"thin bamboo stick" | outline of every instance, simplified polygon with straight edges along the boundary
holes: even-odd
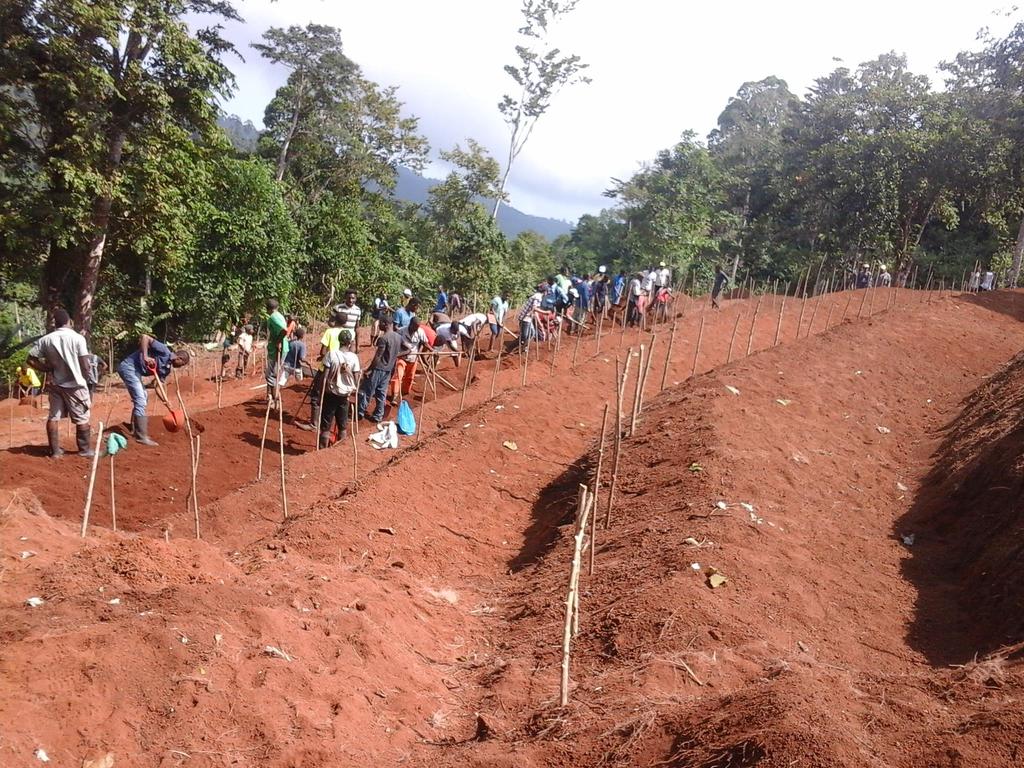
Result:
[[[83,512],[83,518],[81,528],[81,538],[87,537],[87,531],[91,506],[92,501],[99,458],[101,454],[103,431],[104,433],[104,422],[98,422],[98,433],[91,471],[86,500]]]
[[[755,308],[748,336],[746,352],[746,357],[751,354],[757,320],[758,315],[762,300],[763,300],[763,295],[758,298]]]
[[[678,317],[674,318],[667,349],[663,371],[659,391],[663,391],[666,387],[667,377],[671,362],[678,321]]]
[[[629,433],[631,436],[635,433],[635,429],[639,405],[640,396],[642,384],[642,376],[646,358],[645,355],[645,344],[639,344],[640,356],[637,370],[636,383],[634,387],[633,400],[631,411]]]
[[[563,631],[560,696],[560,705],[564,707],[568,705],[570,656],[574,625],[578,632],[578,583],[583,543],[586,532],[587,517],[590,506],[587,502],[587,487],[580,484],[580,500],[577,508],[581,510],[574,539],[573,559],[570,572]]]
[[[705,317],[702,313],[697,340],[695,347],[694,357],[690,376],[691,378],[696,375],[699,355],[704,329],[705,321]]]
[[[620,458],[623,427],[623,407],[625,383],[632,355],[632,348],[628,349],[625,363],[620,374],[618,358],[616,361],[616,391],[616,428],[613,458],[613,468],[605,517],[604,525],[605,529],[609,529],[611,522],[611,514],[617,482],[619,460]]]
[[[742,312],[737,312],[737,315],[730,341],[727,357],[727,363],[731,363],[736,336],[742,315]]]
[[[116,532],[117,530],[116,504],[115,487],[115,478],[114,455],[111,453],[110,460],[110,490],[111,508],[112,530]]]
[[[599,443],[598,460],[594,479],[593,502],[594,513],[590,519],[590,542],[589,575],[593,575],[595,568],[596,524],[597,512],[605,447],[605,443],[609,405],[607,401],[604,406],[602,419],[601,434]]]

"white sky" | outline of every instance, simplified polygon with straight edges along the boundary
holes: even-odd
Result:
[[[601,196],[613,177],[625,178],[659,150],[672,145],[686,128],[706,136],[729,98],[743,82],[776,74],[801,96],[814,79],[841,65],[852,67],[891,49],[907,55],[911,69],[935,77],[936,64],[975,46],[978,29],[987,26],[1002,34],[1012,22],[985,3],[942,0],[863,0],[843,3],[826,0],[726,0],[717,2],[674,0],[581,0],[578,9],[551,30],[561,50],[582,55],[593,83],[559,93],[513,168],[509,188],[514,206],[525,212],[573,221],[612,202]],[[432,145],[432,156],[471,135],[503,161],[508,132],[495,106],[511,83],[502,66],[513,61],[520,0],[244,0],[237,5],[246,22],[226,30],[247,61],[230,63],[240,87],[224,109],[260,126],[265,105],[285,76],[247,46],[268,27],[315,22],[339,27],[348,54],[378,84],[399,86],[399,95]],[[441,177],[446,169],[435,163],[426,174]]]

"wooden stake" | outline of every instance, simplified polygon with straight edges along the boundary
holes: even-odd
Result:
[[[325,396],[327,376],[327,369],[325,364],[322,373],[321,389],[314,426],[315,446],[316,451],[320,451],[320,437],[322,414],[323,405]],[[260,464],[262,467],[262,453],[263,449],[261,442]],[[390,386],[385,389],[385,399],[387,396],[387,392]],[[264,429],[264,439],[266,432],[266,423]]]
[[[634,424],[639,422],[643,410],[646,387],[646,382],[648,378],[657,337],[652,331],[646,362],[644,367],[640,384],[639,401]]]
[[[801,334],[802,324],[807,302],[806,293],[806,289],[802,298],[801,299],[801,309],[798,318],[798,322],[795,339],[799,339]]]
[[[278,405],[279,458],[280,466],[280,479],[283,514],[283,518],[288,520],[288,503],[286,485],[283,422],[283,404],[278,393],[274,395]],[[317,430],[317,442],[319,445],[319,433]],[[279,371],[281,366],[279,361],[277,367]],[[279,389],[275,383],[275,393]],[[279,376],[279,373],[275,373],[275,376]],[[346,403],[343,407],[348,407]]]
[[[574,537],[574,551],[570,572],[563,631],[560,695],[560,704],[563,708],[568,705],[570,655],[574,621],[578,631],[577,594],[583,542],[586,532],[587,517],[590,506],[587,502],[587,487],[580,484],[578,509],[580,517],[577,522],[577,531]]]
[[[806,337],[810,337],[819,307],[823,296],[819,296],[815,301],[814,308],[812,313],[807,331],[805,335]]]
[[[599,316],[596,334],[595,345],[595,355],[599,354],[603,327],[603,322],[605,318],[605,312],[603,309]]]
[[[673,319],[673,323],[666,355],[659,391],[663,391],[666,387],[667,377],[671,362],[678,321],[678,317]]]
[[[355,431],[354,429],[350,429],[351,440],[353,451],[353,485],[357,484],[358,480],[358,444]],[[417,422],[417,436],[419,433],[419,425]],[[421,418],[422,416],[422,407],[421,409]]]
[[[823,330],[827,331],[830,326],[832,317],[836,302],[835,300],[831,300],[830,305],[829,312],[827,317],[825,326]]]
[[[752,351],[752,347],[759,310],[763,297],[763,295],[758,298],[753,315],[748,337],[746,352],[746,356],[750,355]]]
[[[576,343],[575,343],[571,366],[572,370],[576,371],[577,360],[580,344],[582,340],[584,329],[583,325],[576,329],[577,333]]]
[[[182,398],[176,370],[171,368],[174,375],[176,395],[178,402],[185,420],[186,431],[189,440],[190,454],[190,471],[191,483],[187,507],[191,505],[194,515],[196,538],[200,539],[199,510],[198,502],[197,481],[198,455],[196,450],[198,434],[193,432],[191,420]]]
[[[703,334],[705,322],[705,316],[702,314],[700,322],[698,335],[694,355],[693,363],[690,376],[691,378],[696,375],[699,355]]]
[[[849,291],[848,299],[846,304],[841,318],[840,323],[844,322],[850,305],[853,299],[855,291]]]
[[[604,454],[607,423],[609,407],[609,403],[605,402],[603,412],[601,434],[599,444],[598,461],[594,481],[594,489],[592,499],[594,512],[590,519],[590,544],[589,575],[593,575],[595,568],[596,522]]]
[[[195,444],[194,459],[192,473],[192,492],[194,516],[194,525],[196,538],[200,540],[200,516],[198,500],[198,494],[197,475],[201,452],[201,433],[197,432],[195,436]]]
[[[104,422],[98,422],[98,433],[92,465],[86,500],[83,512],[83,519],[81,527],[81,538],[87,537],[87,530],[99,459],[102,451],[102,440],[104,429]]]
[[[501,333],[499,330],[499,350],[492,373],[492,378],[490,388],[490,398],[494,398],[496,379],[500,368],[504,345],[501,340]]]
[[[778,319],[776,332],[773,344],[774,347],[779,344],[785,307],[786,297],[785,293],[782,297],[780,312]]]
[[[522,346],[520,346],[521,364],[522,373],[521,380],[521,386],[527,385],[530,345],[528,341],[525,346],[525,351]]]
[[[733,349],[742,313],[737,311],[737,315],[730,341],[727,358],[727,363],[731,362],[733,354]]]
[[[633,395],[633,402],[631,410],[629,434],[632,436],[635,432],[636,423],[639,406],[640,395],[642,384],[642,376],[645,363],[645,344],[639,344],[640,356],[637,371],[636,382]]]
[[[466,375],[463,385],[460,400],[459,411],[460,413],[464,408],[468,387],[472,377],[476,354],[476,347],[474,343],[467,366]]]
[[[116,506],[115,487],[115,478],[114,455],[110,454],[110,490],[111,508],[112,530],[116,532],[117,530]]]
[[[271,402],[268,401],[266,408],[259,453],[257,480],[261,480],[266,437],[268,430],[271,407]],[[319,448],[319,420],[316,426],[317,445]],[[321,407],[322,409],[322,400]]]
[[[617,482],[619,458],[620,458],[623,427],[623,407],[625,383],[632,355],[632,348],[629,348],[624,366],[620,376],[618,359],[616,359],[616,427],[613,457],[613,468],[604,523],[605,530],[610,527],[611,519],[611,513]]]

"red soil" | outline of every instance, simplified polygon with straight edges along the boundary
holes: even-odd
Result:
[[[611,399],[620,332],[583,341],[574,373],[570,338],[552,369],[546,356],[531,362],[523,389],[516,358],[505,360],[491,401],[489,360],[479,365],[462,413],[457,393],[426,403],[425,431],[398,452],[375,453],[360,438],[356,484],[350,444],[312,453],[313,435],[284,425],[291,519],[281,522],[275,430],[271,430],[263,481],[253,480],[264,411],[252,400],[196,413],[205,425],[201,479],[203,541],[192,540],[183,501],[188,463],[184,437],[162,435],[159,449],[132,448],[117,457],[119,521],[130,533],[109,533],[104,473],[88,540],[77,537],[87,466],[71,455],[57,463],[15,449],[0,461],[0,486],[25,488],[0,499],[0,765],[34,765],[37,746],[62,766],[113,751],[119,765],[498,765],[855,766],[1012,765],[1024,723],[1015,702],[1023,680],[1011,653],[975,663],[970,654],[1020,639],[1020,623],[1003,617],[1020,604],[1014,549],[999,540],[1021,530],[1013,515],[1018,480],[988,508],[991,477],[1019,476],[1015,418],[992,413],[1018,381],[1020,365],[983,387],[951,429],[962,399],[1016,352],[1024,294],[932,299],[904,294],[844,294],[807,305],[797,342],[800,307],[787,302],[780,347],[743,359],[753,302],[734,302],[706,317],[697,368],[722,366],[736,327],[735,362],[687,382],[700,322],[693,309],[680,322],[665,394],[655,399],[669,333],[659,332],[646,406],[636,436],[625,442],[611,530],[598,530],[597,573],[583,577],[581,633],[574,647],[571,704],[557,708],[561,629],[575,485],[591,476],[602,404]],[[771,346],[780,308],[762,303],[753,348]],[[971,597],[992,582],[981,570],[994,557],[1007,576],[984,602]],[[719,568],[729,583],[712,591],[690,563]],[[876,315],[852,323],[863,297]],[[986,629],[965,639],[962,627],[982,621]],[[282,649],[290,660],[266,655],[266,645]],[[197,396],[193,410],[210,404],[210,392]],[[831,307],[833,328],[820,336]]]

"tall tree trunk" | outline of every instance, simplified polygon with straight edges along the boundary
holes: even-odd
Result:
[[[86,252],[80,268],[78,288],[76,294],[74,314],[79,331],[89,337],[93,321],[95,294],[109,228],[110,215],[113,203],[113,193],[127,135],[126,130],[115,128],[110,141],[106,163],[106,178],[101,192],[94,201],[89,230],[91,233],[86,244]]]
[[[1011,288],[1017,286],[1018,279],[1022,264],[1022,258],[1024,258],[1024,216],[1022,218],[1013,252],[1012,264],[1008,281]]]
[[[288,153],[290,148],[290,144],[294,137],[297,130],[301,112],[304,105],[305,89],[305,78],[301,77],[299,82],[297,96],[293,111],[292,119],[287,134],[283,139],[276,166],[276,171],[275,175],[278,182],[282,182],[287,166]]]

